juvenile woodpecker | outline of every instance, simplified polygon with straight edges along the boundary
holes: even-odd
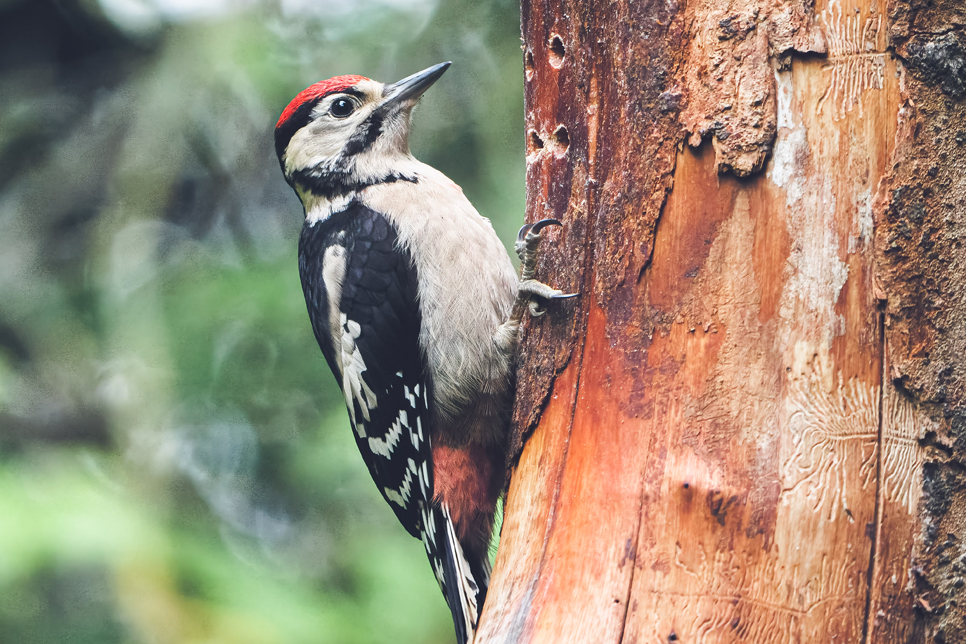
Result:
[[[568,296],[532,279],[540,230],[553,219],[522,228],[516,244],[523,264],[523,279],[518,280],[509,257],[488,220],[479,214],[452,180],[411,156],[408,143],[411,111],[423,93],[449,68],[447,61],[387,86],[361,76],[340,76],[317,83],[298,94],[281,115],[275,129],[276,152],[285,178],[303,203],[305,219],[299,242],[299,272],[313,332],[343,392],[356,442],[375,483],[407,531],[421,540],[451,612],[460,644],[473,640],[490,575],[488,552],[497,501],[504,481],[507,430],[512,403],[511,372],[519,324],[525,309],[539,315],[546,300]]]

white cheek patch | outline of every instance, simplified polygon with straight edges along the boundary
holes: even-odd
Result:
[[[323,168],[332,163],[340,154],[346,142],[354,131],[365,119],[371,110],[361,110],[349,118],[338,120],[322,114],[312,114],[315,120],[300,129],[292,136],[285,153],[285,166],[287,171]]]

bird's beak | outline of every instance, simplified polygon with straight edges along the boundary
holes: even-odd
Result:
[[[439,79],[451,64],[451,62],[444,62],[423,70],[385,87],[383,92],[384,100],[381,107],[392,107],[415,103],[422,94]]]

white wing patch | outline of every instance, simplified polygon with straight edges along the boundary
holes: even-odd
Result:
[[[435,520],[431,505],[424,503],[421,508],[423,512],[424,524],[425,528],[423,534],[426,545],[427,551],[429,554],[431,552],[430,545],[429,546],[430,540],[434,540],[436,532]]]
[[[442,589],[443,580],[442,577],[442,570],[439,557],[432,557],[433,548],[431,544],[435,539],[435,523],[434,516],[431,504],[420,502],[420,509],[423,521],[423,529],[421,533],[422,539],[427,553],[430,557],[434,571],[439,567],[437,578]]]
[[[430,482],[429,478],[427,462],[423,461],[422,465],[419,469],[418,478],[423,498],[428,498],[429,494],[428,491]]]
[[[373,453],[389,458],[392,452],[399,440],[403,427],[410,431],[408,416],[406,410],[401,410],[390,429],[385,439],[369,437],[368,441],[369,447]]]
[[[415,416],[415,430],[410,423],[409,412],[404,409],[400,410],[397,417],[384,438],[368,437],[368,443],[370,451],[375,454],[390,458],[400,438],[403,428],[407,430],[411,442],[415,450],[419,452],[421,443],[425,441],[423,433],[421,416],[416,405],[416,397],[420,391],[420,385],[416,384],[411,392],[407,385],[403,385],[403,394]],[[424,479],[424,474],[420,471],[419,476],[424,498],[426,495]],[[403,378],[403,372],[397,372],[396,377]]]
[[[410,436],[414,449],[419,450],[420,448],[419,444],[423,441],[423,433],[422,428],[421,417],[417,416],[416,421],[417,429],[414,433],[410,427]]]
[[[340,340],[343,332],[339,309],[346,270],[346,248],[338,244],[333,244],[326,249],[323,259],[322,275],[327,298],[330,335],[336,348],[340,346]],[[342,373],[343,365],[341,351],[336,351],[335,356],[338,368]]]
[[[403,508],[407,508],[411,492],[412,474],[416,472],[417,468],[413,459],[408,460],[409,467],[406,471],[405,477],[399,490],[395,490],[388,487],[384,488],[386,498]]]
[[[404,393],[405,397],[409,400],[410,405],[414,410],[416,407],[416,399],[414,395],[410,391],[408,386],[404,386]],[[418,390],[418,384],[417,387]]]
[[[362,376],[367,369],[358,346],[355,341],[361,333],[361,327],[357,322],[348,319],[344,312],[340,319],[342,328],[341,351],[343,390],[352,424],[360,438],[365,437],[365,428],[357,422],[354,402],[358,403],[363,417],[366,421],[370,420],[369,411],[377,406],[377,399],[375,394],[365,382]]]

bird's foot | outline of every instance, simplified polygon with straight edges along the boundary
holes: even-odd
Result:
[[[524,303],[532,316],[542,316],[546,311],[546,306],[550,301],[575,297],[578,294],[566,294],[535,279],[537,252],[542,237],[541,232],[545,227],[552,225],[561,226],[561,222],[555,219],[545,219],[532,224],[526,224],[520,229],[515,244],[515,249],[521,261],[521,277],[518,289],[517,300],[514,310],[521,317]]]

